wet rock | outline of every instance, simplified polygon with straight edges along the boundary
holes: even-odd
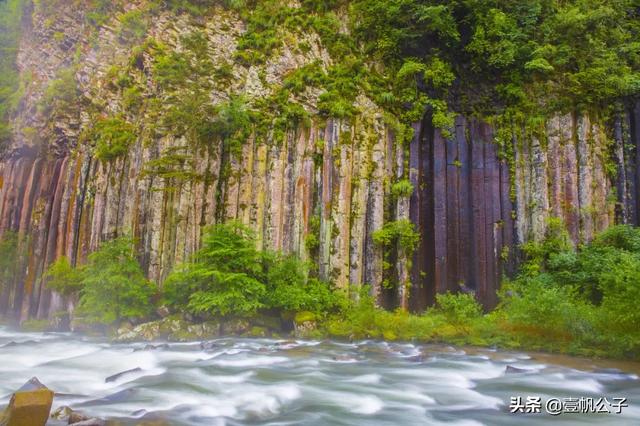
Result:
[[[170,341],[190,341],[217,337],[220,333],[220,326],[219,322],[213,320],[199,323],[190,323],[178,315],[171,315],[161,320],[141,324],[130,329],[126,328],[118,328],[113,341],[122,342],[147,341],[154,341],[162,339],[166,339]]]
[[[137,368],[130,369],[113,375],[108,377],[105,379],[105,383],[108,383],[113,382],[124,376],[128,374],[134,373],[142,371],[143,370],[139,367],[135,367]]]
[[[339,355],[337,355],[332,358],[334,361],[343,362],[353,362],[358,360],[356,358],[349,355],[343,354]]]
[[[280,317],[265,315],[261,315],[259,314],[250,320],[251,324],[254,326],[266,329],[269,333],[272,332],[277,332],[282,331],[282,320]]]
[[[12,395],[10,402],[4,413],[0,417],[0,425],[5,426],[44,426],[48,420],[51,407],[53,401],[54,393],[41,383],[34,377],[26,383]]]
[[[427,361],[429,358],[429,356],[423,353],[421,353],[421,354],[409,356],[405,358],[408,361],[417,363],[421,363]]]
[[[51,418],[57,420],[68,420],[73,411],[69,406],[62,406],[58,408],[51,414]]]
[[[69,423],[69,425],[80,426],[105,426],[106,424],[107,423],[103,420],[98,418],[90,418],[83,421],[73,423]]]
[[[121,342],[127,342],[140,340],[147,341],[151,341],[159,339],[161,337],[160,328],[160,322],[154,321],[155,322],[144,323],[132,328],[126,327],[122,327],[117,330],[114,340]]]
[[[169,344],[164,343],[166,344],[157,344],[159,345],[148,344],[141,348],[138,348],[134,349],[134,352],[141,351],[147,351],[169,349]]]
[[[224,347],[225,345],[226,344],[216,341],[204,341],[200,343],[200,348],[204,350],[216,350]]]
[[[157,315],[164,319],[172,314],[171,313],[170,309],[166,306],[160,306],[156,311]]]
[[[135,391],[134,389],[126,389],[110,395],[97,399],[84,402],[77,405],[78,406],[106,405],[116,403],[127,401],[131,398]]]
[[[84,334],[91,336],[101,336],[105,335],[106,331],[105,326],[98,324],[94,324],[88,323],[85,319],[75,316],[70,322],[70,330],[75,333],[79,333]]]
[[[49,331],[64,332],[70,331],[70,325],[71,321],[70,316],[68,312],[62,312],[56,313],[52,318],[51,317]]]
[[[600,374],[605,374],[618,375],[623,374],[623,371],[616,368],[597,368],[593,370],[593,373]]]
[[[294,322],[294,330],[295,336],[300,338],[309,337],[317,328],[316,318],[314,314],[310,312],[300,312],[295,315]]]
[[[264,327],[254,326],[249,329],[249,331],[245,333],[246,336],[251,337],[266,337],[270,334],[267,328]]]
[[[516,374],[525,373],[529,370],[526,369],[523,369],[511,366],[512,365],[507,365],[505,369],[505,374]]]
[[[83,422],[91,419],[92,418],[88,416],[79,412],[71,410],[68,417],[68,424],[75,424]]]
[[[232,319],[223,323],[221,330],[223,335],[240,335],[245,333],[249,331],[250,327],[250,323],[246,320],[242,319]]]

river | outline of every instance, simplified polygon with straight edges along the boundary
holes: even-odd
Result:
[[[563,424],[640,425],[640,381],[637,374],[640,369],[636,363],[598,363],[576,358],[432,345],[421,345],[365,341],[352,343],[263,339],[225,338],[206,342],[157,344],[153,347],[143,343],[121,344],[60,333],[21,333],[0,327],[0,406],[6,405],[12,392],[34,375],[56,393],[53,409],[66,404],[89,415],[119,420],[126,425],[134,425],[148,419],[163,419],[170,425],[425,425],[450,424],[464,425]],[[627,398],[618,414],[611,404],[607,413],[592,414],[566,413],[551,416],[547,411],[546,401],[557,397],[568,411],[573,397],[595,402],[604,396],[610,404],[616,398]],[[511,397],[521,397],[523,406],[528,396],[541,398],[541,413],[511,413]],[[130,369],[140,369],[106,381],[108,377]],[[525,408],[535,411],[537,400],[531,400]],[[507,365],[519,369],[507,372]]]

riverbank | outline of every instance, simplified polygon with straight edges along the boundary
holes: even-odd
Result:
[[[587,361],[637,362],[639,358],[632,356],[621,356],[610,348],[599,346],[587,346],[581,341],[576,341],[566,334],[541,334],[537,329],[513,327],[498,310],[487,314],[458,307],[458,311],[464,311],[467,315],[435,308],[420,316],[399,311],[391,312],[360,304],[339,315],[320,316],[311,312],[303,312],[283,316],[255,315],[251,317],[201,320],[195,320],[184,314],[163,312],[165,317],[136,324],[125,321],[116,326],[107,326],[100,324],[87,324],[78,319],[69,322],[70,329],[60,328],[60,321],[27,321],[18,329],[27,332],[66,331],[74,330],[75,334],[106,338],[115,343],[148,343],[152,345],[164,342],[175,342],[190,343],[230,337],[322,340],[329,339],[346,342],[371,339],[391,343],[410,343],[444,345],[451,345],[479,350],[518,350],[536,353],[550,357],[563,356],[581,357]]]

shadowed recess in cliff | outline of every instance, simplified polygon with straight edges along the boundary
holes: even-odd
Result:
[[[422,236],[420,245],[414,256],[410,302],[411,309],[419,311],[434,303],[436,293],[452,291],[474,292],[479,300],[489,309],[497,304],[496,291],[505,268],[510,269],[513,256],[510,252],[514,244],[514,223],[512,217],[513,206],[510,197],[509,168],[505,159],[499,159],[490,126],[474,119],[466,120],[461,116],[456,119],[455,130],[450,137],[445,137],[441,131],[433,128],[430,118],[426,117],[419,125],[410,146],[410,177],[416,190],[411,198],[411,220],[416,223]]]

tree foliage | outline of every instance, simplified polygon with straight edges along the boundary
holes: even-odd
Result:
[[[112,117],[98,120],[95,124],[90,136],[95,144],[95,156],[102,161],[112,161],[127,154],[130,145],[134,143],[136,138],[134,126],[119,117]]]
[[[50,265],[45,274],[45,278],[47,287],[63,295],[68,296],[76,294],[81,290],[83,283],[83,273],[82,269],[73,267],[66,256],[62,256]]]
[[[275,309],[283,311],[305,311],[324,312],[335,306],[336,300],[327,284],[308,277],[305,265],[296,258],[269,252],[258,252],[253,234],[245,227],[235,222],[211,226],[203,236],[202,248],[196,253],[191,261],[178,266],[165,282],[165,290],[168,301],[175,306],[199,315],[209,314],[226,316],[233,315],[245,316],[254,314],[260,309]]]
[[[640,314],[634,305],[640,296],[640,229],[620,224],[610,228],[595,238],[593,242],[577,250],[565,243],[561,233],[553,232],[534,251],[528,250],[530,258],[517,279],[506,283],[502,293],[502,310],[508,322],[532,334],[541,340],[565,341],[578,346],[594,346],[616,356],[637,356],[640,352],[640,332],[637,326],[640,322]]]
[[[25,254],[23,249],[24,241],[22,245],[18,233],[11,231],[5,231],[0,240],[0,291],[6,288],[14,282],[18,275],[19,270],[24,264],[24,260]]]
[[[640,92],[640,70],[638,36],[640,29],[639,10],[636,0],[589,0],[479,1],[357,0],[353,2],[355,33],[371,53],[399,70],[399,77],[416,76],[416,86],[429,96],[451,101],[442,89],[453,85],[457,99],[465,99],[464,93],[471,88],[476,95],[475,105],[456,105],[465,108],[479,108],[484,112],[507,107],[528,108],[532,106],[550,111],[571,109],[604,108],[610,103]],[[442,81],[433,80],[432,68],[450,70],[455,79],[448,77]]]
[[[79,312],[90,321],[109,324],[124,318],[143,318],[149,315],[152,311],[153,306],[152,299],[156,291],[155,286],[147,280],[137,260],[133,255],[133,242],[129,238],[121,237],[103,243],[98,250],[90,254],[86,265],[82,271],[82,287],[80,291],[80,297]]]

